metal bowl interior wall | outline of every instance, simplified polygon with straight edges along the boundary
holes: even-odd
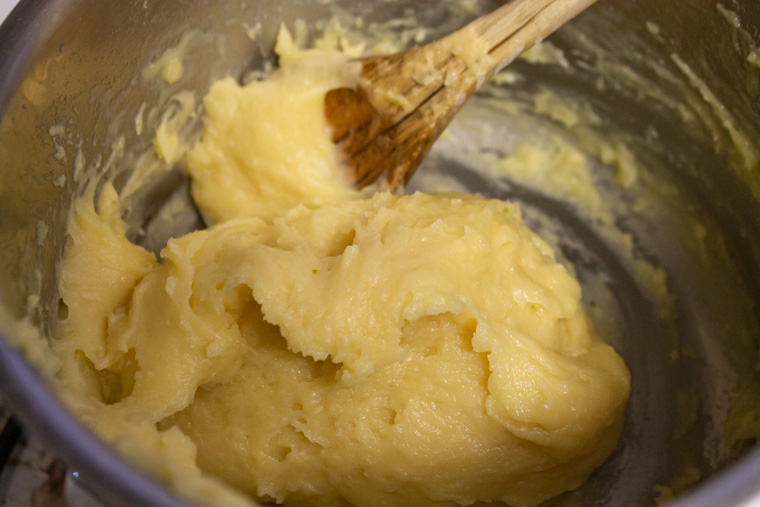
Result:
[[[512,89],[516,98],[528,101],[543,89],[587,104],[601,121],[597,129],[620,135],[645,166],[647,181],[679,188],[674,211],[655,224],[630,216],[620,222],[667,273],[677,299],[676,329],[695,357],[677,369],[664,360],[669,345],[657,338],[669,334],[653,316],[657,310],[643,300],[605,244],[581,221],[539,196],[517,190],[501,197],[515,198],[542,213],[557,213],[615,275],[631,326],[622,349],[633,375],[633,395],[622,446],[582,490],[562,499],[614,505],[645,503],[681,463],[671,438],[675,402],[680,385],[695,385],[701,400],[698,423],[689,443],[698,450],[703,484],[680,502],[684,505],[738,504],[756,494],[760,460],[750,433],[727,448],[714,437],[724,431],[727,410],[722,401],[738,399],[730,392],[760,393],[757,369],[760,332],[760,168],[754,157],[760,150],[760,69],[746,57],[759,45],[760,4],[749,0],[716,5],[713,1],[607,0],[596,5],[550,39],[569,59],[569,69],[516,62],[514,70],[526,77]],[[122,190],[142,153],[149,151],[161,115],[147,115],[142,133],[135,129],[135,118],[144,111],[168,109],[179,91],[192,90],[198,103],[213,80],[230,75],[240,78],[269,58],[278,26],[327,19],[336,8],[378,22],[411,15],[428,29],[426,37],[432,40],[474,17],[456,10],[457,2],[425,1],[404,2],[292,0],[287,2],[190,0],[178,3],[137,0],[22,1],[0,30],[0,245],[0,300],[5,313],[21,318],[27,311],[30,296],[41,298],[32,317],[48,337],[53,334],[58,316],[57,264],[66,240],[65,217],[87,182],[77,174],[76,156],[102,180],[110,179]],[[25,425],[58,449],[66,463],[79,470],[96,495],[113,505],[167,505],[178,503],[168,492],[124,463],[71,417],[21,355],[0,341],[0,384],[7,402]],[[130,224],[130,239],[138,241],[167,196],[186,185],[181,166],[168,167],[132,196],[123,218]],[[697,217],[719,233],[726,256],[708,254],[711,270],[695,264],[675,240],[684,216]],[[193,32],[184,53],[184,77],[173,85],[142,77],[144,68]],[[253,40],[242,25],[262,24]],[[446,168],[446,152],[433,152],[434,160]],[[487,11],[501,2],[480,0],[478,7]],[[490,187],[471,182],[473,190],[488,192]],[[198,135],[200,115],[190,125]]]

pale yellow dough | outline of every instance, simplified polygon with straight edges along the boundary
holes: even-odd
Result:
[[[197,444],[199,467],[254,495],[284,500],[315,499],[330,503],[343,498],[360,505],[403,505],[450,501],[503,500],[514,505],[532,505],[578,485],[612,450],[618,438],[629,385],[627,369],[612,348],[595,338],[579,303],[580,287],[555,261],[547,245],[524,226],[515,205],[462,195],[377,196],[311,211],[299,206],[271,223],[254,218],[232,220],[169,242],[162,264],[152,263],[144,250],[123,241],[117,259],[128,271],[97,270],[101,277],[94,283],[92,245],[106,234],[90,227],[93,215],[81,214],[68,256],[63,291],[69,314],[58,346],[83,351],[101,374],[101,383],[90,390],[112,405],[104,406],[96,425],[111,428],[110,416],[146,419],[166,430],[176,424]]]
[[[159,263],[147,251],[126,241],[116,192],[106,184],[95,209],[91,195],[76,204],[59,284],[64,310],[54,350],[62,362],[59,377],[71,407],[104,438],[163,477],[183,494],[216,505],[246,503],[211,476],[257,499],[289,503],[378,505],[468,505],[480,500],[530,506],[578,486],[616,447],[631,380],[622,359],[596,336],[582,308],[578,283],[555,261],[550,247],[524,225],[516,204],[459,194],[396,196],[381,192],[364,199],[338,178],[340,163],[316,107],[329,87],[351,79],[351,71],[337,65],[338,57],[294,52],[272,80],[241,87],[230,80],[215,84],[205,101],[207,115],[203,140],[191,150],[188,161],[196,202],[213,227],[169,241]],[[287,55],[287,38],[279,50]]]

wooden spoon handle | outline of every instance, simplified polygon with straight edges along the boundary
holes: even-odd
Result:
[[[520,53],[541,41],[598,0],[513,0],[490,14],[478,18],[469,25],[485,43],[494,66],[486,71],[489,74],[497,72],[514,60]]]
[[[394,123],[404,118],[423,104],[443,86],[470,95],[487,79],[507,65],[523,52],[542,40],[597,0],[513,0],[498,9],[475,20],[463,28],[435,42],[397,54],[366,59],[363,63],[362,77],[370,86],[365,87],[371,103],[387,118]]]

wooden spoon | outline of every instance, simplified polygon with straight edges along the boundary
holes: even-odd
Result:
[[[524,51],[543,39],[597,0],[513,0],[492,13],[479,18],[456,32],[438,41],[397,54],[362,59],[361,84],[357,89],[343,88],[332,90],[326,95],[325,106],[326,115],[333,132],[333,141],[341,148],[354,175],[356,186],[362,188],[386,173],[389,187],[394,188],[406,183],[423,160],[436,140],[465,102],[485,81],[512,61]]]

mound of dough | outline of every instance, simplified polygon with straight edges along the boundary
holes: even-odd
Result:
[[[194,198],[211,228],[168,241],[161,260],[127,240],[115,189],[104,184],[96,212],[92,191],[76,202],[59,281],[62,320],[53,348],[62,365],[58,374],[63,395],[79,417],[131,459],[148,468],[184,496],[213,505],[249,505],[249,498],[293,504],[440,505],[495,501],[531,506],[577,486],[613,451],[620,434],[631,379],[621,357],[595,336],[580,304],[580,286],[554,258],[549,246],[523,225],[518,206],[477,196],[416,194],[404,197],[351,189],[325,122],[323,104],[326,91],[337,86],[351,86],[358,78],[356,66],[339,55],[298,51],[284,31],[278,44],[282,67],[269,79],[242,87],[229,79],[215,84],[206,98],[203,139],[187,154]]]
[[[107,417],[147,419],[163,432],[180,430],[196,444],[199,468],[258,498],[280,502],[351,503],[358,505],[421,505],[499,500],[515,505],[532,505],[577,486],[608,456],[617,442],[629,389],[629,374],[618,354],[595,337],[582,310],[578,283],[554,260],[550,247],[523,225],[517,206],[475,196],[418,194],[402,197],[385,194],[312,210],[301,206],[270,222],[254,218],[232,220],[169,242],[162,262],[146,267],[146,252],[124,241],[116,258],[137,270],[122,301],[114,301],[114,283],[90,284],[83,299],[63,286],[69,326],[106,321],[107,354],[93,353],[95,371],[109,371],[109,400],[96,425],[109,427]],[[75,227],[67,272],[69,280],[86,280],[97,260],[85,250],[103,230]]]

